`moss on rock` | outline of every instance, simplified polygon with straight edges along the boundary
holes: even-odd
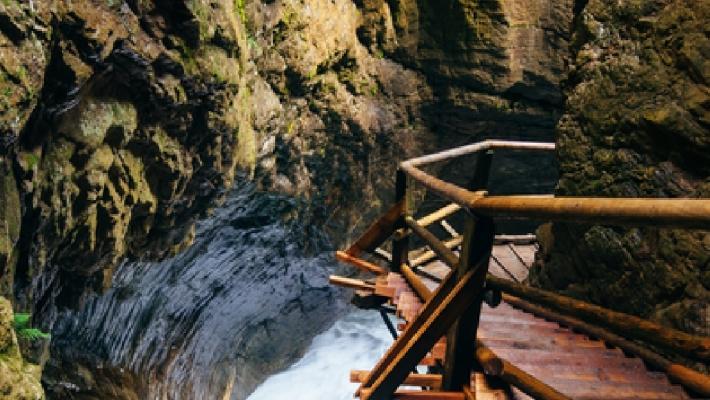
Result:
[[[41,369],[38,365],[28,363],[23,360],[13,328],[13,316],[12,307],[9,301],[3,297],[0,297],[0,400],[40,400],[45,398],[43,389],[40,383]]]
[[[556,129],[561,178],[557,188],[557,195],[629,197],[707,197],[710,180],[710,95],[706,65],[710,40],[706,35],[710,3],[687,0],[622,1],[613,3],[599,0],[590,0],[578,16],[573,43],[573,58],[567,88],[567,110]],[[610,228],[555,224],[551,233],[555,240],[544,240],[551,245],[540,255],[540,262],[531,272],[532,283],[592,301],[610,308],[650,318],[693,333],[710,336],[710,326],[706,321],[710,308],[710,288],[703,283],[710,252],[710,233],[703,231]]]

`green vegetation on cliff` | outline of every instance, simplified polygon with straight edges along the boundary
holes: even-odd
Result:
[[[0,400],[37,400],[44,399],[44,393],[39,381],[41,373],[40,366],[28,363],[23,360],[15,333],[12,309],[9,301],[3,297],[0,297]]]

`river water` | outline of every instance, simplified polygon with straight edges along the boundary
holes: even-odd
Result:
[[[247,400],[351,400],[357,387],[356,383],[349,383],[349,373],[351,369],[370,370],[391,344],[393,340],[378,313],[374,311],[357,310],[347,314],[326,331],[315,338],[302,358],[285,371],[269,377]]]

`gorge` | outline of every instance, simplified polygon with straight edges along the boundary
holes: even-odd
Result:
[[[557,142],[556,157],[503,158],[494,164],[490,192],[604,196],[710,197],[710,74],[709,3],[690,0],[268,0],[1,0],[0,11],[0,295],[0,353],[0,399],[245,399],[265,379],[299,359],[314,336],[328,328],[348,305],[344,293],[327,286],[327,276],[338,269],[331,251],[349,242],[392,202],[398,160],[491,137]],[[706,232],[543,224],[537,231],[541,247],[529,283],[710,337],[710,235]],[[52,334],[51,341],[18,344],[12,328],[12,311],[32,313],[34,325]],[[439,165],[437,172],[451,181],[464,182],[470,169],[465,163]]]

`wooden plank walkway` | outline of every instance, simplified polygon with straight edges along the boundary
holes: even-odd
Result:
[[[689,360],[707,363],[710,359],[710,340],[639,318],[524,284],[536,250],[535,235],[496,235],[495,219],[522,219],[538,221],[608,224],[618,226],[645,226],[691,229],[710,229],[710,199],[677,199],[562,197],[543,195],[489,196],[486,189],[494,151],[554,151],[554,143],[487,140],[400,162],[394,186],[396,205],[374,222],[346,252],[338,252],[338,258],[377,278],[364,280],[331,275],[331,283],[356,289],[355,303],[360,307],[377,309],[384,314],[390,307],[403,320],[398,331],[386,320],[396,340],[371,371],[354,371],[352,380],[362,383],[356,395],[366,400],[419,399],[527,398],[515,390],[546,400],[595,399],[684,399],[689,397],[682,387],[669,383],[669,379],[698,395],[710,399],[710,376],[671,360],[652,350],[656,348]],[[476,153],[471,178],[465,188],[436,177],[422,169],[429,164]],[[451,203],[416,220],[412,212],[421,188]],[[366,252],[388,262],[390,272],[358,256]],[[461,210],[464,230],[460,234],[446,219]],[[438,223],[448,235],[446,239],[439,238],[427,227]],[[430,367],[426,375],[411,372],[418,364]],[[508,303],[494,309],[480,304],[484,300],[495,306],[502,299]],[[391,252],[380,246],[391,238]],[[427,246],[411,250],[410,245],[423,242]],[[565,324],[587,334],[580,334],[559,324]],[[620,349],[641,358],[627,357]],[[647,365],[665,373],[650,372]],[[589,334],[606,341],[594,340]]]
[[[671,384],[664,373],[649,371],[640,359],[626,356],[621,350],[609,347],[604,343],[503,303],[494,309],[484,304],[477,337],[499,356],[573,399],[644,400],[689,399],[688,395],[680,386]],[[398,326],[400,332],[419,314],[423,304],[402,275],[391,272],[377,278],[375,292],[391,297],[389,303],[396,308],[396,315],[405,321]],[[500,244],[494,246],[489,269],[492,274],[507,279],[524,280],[534,259],[535,245]],[[526,394],[475,371],[471,377],[471,390],[478,400],[531,399]],[[446,340],[444,336],[419,364],[424,366],[433,367],[444,365]],[[436,260],[419,267],[427,276],[443,278],[450,268]],[[439,284],[433,279],[422,278],[432,291]],[[399,398],[418,398],[416,393],[403,394]]]

